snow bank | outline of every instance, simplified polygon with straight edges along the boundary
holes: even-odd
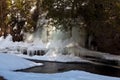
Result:
[[[0,75],[4,77],[8,80],[120,80],[120,78],[111,77],[99,75],[93,74],[87,72],[81,71],[70,71],[62,73],[50,74],[44,74],[38,73],[40,74],[35,73],[31,73],[17,72],[10,71],[12,70],[21,69],[30,67],[38,65],[42,65],[43,64],[39,63],[38,64],[24,59],[20,57],[14,56],[16,55],[0,53]],[[67,40],[63,42],[64,41],[52,42],[51,42],[46,46],[40,42],[41,43],[35,42],[30,43],[22,42],[13,42],[12,43],[10,35],[9,37],[8,35],[7,39],[3,39],[3,37],[0,38],[0,51],[7,51],[5,52],[9,53],[9,51],[14,51],[11,53],[15,53],[18,49],[21,50],[25,48],[27,48],[29,50],[42,49],[46,48],[49,49],[48,53],[46,55],[42,56],[34,56],[32,57],[26,56],[27,58],[43,60],[58,61],[64,62],[81,61],[87,61],[82,59],[79,57],[74,57],[76,56],[70,54],[74,54],[87,55],[106,57],[107,58],[105,53],[103,53],[97,52],[97,55],[96,52],[91,51],[88,50],[78,46],[75,42],[72,42],[72,40],[67,41]],[[62,50],[63,52],[66,47],[67,49],[67,51],[71,53],[68,55],[62,55]],[[111,56],[111,59],[115,59],[115,57]],[[73,48],[75,44],[76,49],[72,48],[73,45]],[[24,56],[21,54],[19,54],[19,56]],[[76,51],[78,52],[75,52]]]
[[[111,77],[98,75],[89,73],[88,72],[80,71],[70,71],[62,73],[50,74],[44,74],[38,73],[40,74],[36,73],[27,73],[19,72],[15,72],[5,71],[7,72],[0,71],[0,74],[6,78],[8,80],[120,80],[120,78]]]
[[[75,40],[72,39],[68,39],[70,40],[63,40],[65,41],[60,40],[53,42],[54,41],[49,42],[47,46],[45,47],[49,48],[47,49],[51,51],[45,54],[51,56],[52,56],[52,52],[53,53],[57,55],[61,54],[66,55],[71,55],[80,57],[81,56],[89,56],[100,57],[104,57],[102,56],[106,53],[97,52],[95,51],[91,51],[80,46],[79,43],[73,41]]]
[[[27,52],[38,50],[46,50],[46,44],[45,44],[40,41],[30,42],[32,43],[26,42],[14,42],[12,41],[12,37],[13,36],[9,35],[4,39],[3,37],[0,37],[0,45],[1,43],[0,48],[0,52],[3,53],[23,53],[25,49],[26,51],[27,49]],[[28,54],[29,54],[29,53],[28,52]]]
[[[17,72],[10,71],[12,70],[26,68],[33,66],[37,65],[36,64],[30,61],[28,61],[19,57],[8,54],[6,54],[0,53],[0,75],[4,77],[5,79],[10,80],[120,80],[120,78],[105,76],[94,74],[92,74],[87,72],[81,71],[71,71],[60,73],[50,74],[34,73]]]
[[[28,51],[27,52],[29,58],[29,53],[39,50],[43,50],[47,51],[47,50],[49,51],[45,54],[47,55],[41,56],[34,56],[30,58],[35,59],[43,60],[56,61],[67,62],[74,61],[79,61],[83,59],[77,58],[80,56],[90,56],[95,57],[102,58],[110,60],[116,60],[120,61],[120,56],[118,56],[112,55],[108,53],[104,53],[95,51],[91,51],[80,46],[79,47],[79,43],[75,42],[71,37],[71,39],[61,40],[53,41],[53,40],[47,43],[46,44],[41,41],[40,39],[36,39],[35,41],[31,42],[13,42],[12,40],[12,36],[10,35],[8,35],[5,40],[2,35],[2,37],[0,37],[0,52],[3,53],[13,53],[11,54],[18,53],[16,54],[24,53],[24,51]],[[78,57],[74,57],[77,56],[78,56]],[[67,56],[64,56],[65,55]]]
[[[8,54],[0,53],[0,70],[13,70],[26,68],[39,65],[43,65],[41,63],[39,64],[26,60],[20,57],[19,57],[12,55]]]
[[[82,58],[71,55],[65,55],[67,56],[59,54],[58,55],[54,54],[50,55],[52,56],[43,55],[45,56],[33,56],[31,57],[23,55],[18,55],[16,56],[20,56],[30,59],[40,60],[51,61],[64,62],[89,62],[89,61],[82,59]]]
[[[45,55],[41,56],[36,56],[38,55],[32,56],[31,56],[20,54],[15,54],[13,55],[19,56],[25,58],[39,60],[52,61],[63,62],[90,62],[90,61],[83,59],[79,57],[75,56],[71,54],[72,55],[63,55],[62,53],[58,53],[58,51],[56,50],[52,50],[52,49],[48,51]]]
[[[28,61],[19,57],[11,55],[12,54],[6,54],[0,53],[0,75],[4,77],[5,79],[10,80],[120,80],[120,78],[105,76],[95,74],[87,73],[89,72],[79,71],[71,71],[60,73],[50,74],[34,73],[16,72],[10,71],[13,70],[19,69],[26,68],[37,65],[37,64],[34,63],[30,61]]]

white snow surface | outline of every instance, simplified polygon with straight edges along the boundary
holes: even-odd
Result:
[[[5,79],[10,80],[120,80],[120,78],[114,77],[105,76],[101,75],[94,74],[82,71],[76,71],[78,70],[72,71],[74,70],[70,71],[69,71],[61,73],[48,74],[46,73],[47,74],[39,73],[33,73],[19,72],[10,71],[13,70],[20,69],[36,65],[34,63],[23,59],[20,57],[15,56],[10,54],[6,54],[0,53],[0,76],[3,76]]]
[[[5,79],[10,80],[120,80],[120,78],[106,76],[94,74],[88,72],[80,71],[74,70],[76,71],[71,71],[60,73],[49,74],[37,73],[33,73],[17,72],[11,71],[13,70],[22,69],[34,66],[43,65],[40,63],[35,63],[24,59],[19,56],[24,56],[21,54],[15,54],[14,56],[13,53],[18,53],[18,49],[22,49],[27,48],[28,50],[41,49],[46,49],[44,48],[50,49],[46,55],[40,57],[36,56],[31,57],[33,59],[49,60],[54,61],[81,61],[83,60],[78,57],[76,57],[72,55],[66,56],[60,54],[62,53],[60,53],[63,47],[67,45],[67,47],[70,47],[69,42],[65,42],[61,43],[61,41],[55,42],[56,43],[52,42],[48,44],[50,45],[47,46],[44,44],[40,42],[39,43],[37,42],[30,43],[22,42],[12,42],[10,34],[6,39],[3,39],[3,37],[0,38],[0,70],[0,76],[3,76]],[[81,52],[86,54],[82,54],[82,55],[89,54],[89,56],[92,52],[82,48],[79,50],[83,50]],[[111,56],[111,58],[109,59],[116,59],[115,56],[113,58],[112,55],[107,54],[106,53],[104,57],[107,56]],[[6,54],[1,52],[11,53],[12,53],[12,54]],[[99,55],[101,55],[101,53],[98,52]],[[31,58],[27,56],[26,56],[26,57]],[[105,57],[107,58],[109,57]],[[118,56],[117,58],[119,58]]]
[[[52,55],[36,56],[38,55],[34,56],[29,56],[21,54],[16,54],[16,56],[24,57],[25,58],[38,60],[51,61],[64,62],[90,62],[87,60],[85,60],[79,57],[77,57],[73,55],[65,55],[57,54],[57,55],[53,53],[52,54]],[[14,55],[15,55],[15,54],[14,53]]]
[[[22,69],[31,67],[35,66],[42,65],[42,63],[35,63],[24,59],[20,57],[15,56],[10,54],[0,53],[0,70],[11,70]]]
[[[88,72],[80,71],[70,71],[62,73],[49,74],[35,73],[31,73],[17,72],[4,71],[0,71],[0,74],[6,78],[8,80],[120,80],[120,78],[111,77],[98,75],[89,73]]]
[[[38,42],[30,42],[32,43],[26,42],[14,42],[12,41],[12,37],[13,36],[9,35],[4,39],[2,35],[2,37],[0,37],[0,52],[7,53],[23,53],[21,52],[25,49],[29,51],[39,50],[43,49],[41,50],[44,50],[46,46],[46,44],[44,44],[40,41]]]
[[[62,41],[62,40],[55,41],[51,41],[47,43],[43,43],[43,42],[37,39],[36,41],[30,42],[13,42],[12,40],[12,36],[10,35],[8,35],[5,40],[2,35],[2,37],[0,37],[0,52],[3,53],[10,53],[15,54],[15,53],[19,56],[25,57],[33,59],[43,60],[56,61],[66,62],[69,61],[67,62],[73,61],[71,62],[76,61],[86,61],[84,60],[79,57],[75,57],[76,55],[79,56],[89,56],[100,57],[111,60],[116,60],[120,61],[120,56],[112,55],[108,53],[104,53],[95,51],[91,51],[87,49],[80,47],[78,43],[75,42],[71,39]],[[29,52],[32,51],[32,52],[36,50],[47,50],[49,51],[45,54],[47,55],[41,56],[35,56],[31,57],[29,56]],[[65,49],[66,50],[71,54],[65,55],[67,56],[62,55],[62,53]],[[27,50],[28,54],[28,56],[22,55],[22,54],[24,50]]]

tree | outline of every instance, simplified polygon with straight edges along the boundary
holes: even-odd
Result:
[[[86,25],[86,29],[88,34],[87,35],[86,43],[86,47],[89,48],[88,45],[89,36],[92,36],[92,40],[93,38],[95,42],[99,51],[108,52],[118,54],[120,49],[119,43],[120,33],[120,27],[119,29],[120,23],[120,1],[118,0],[44,0],[42,4],[42,8],[43,7],[45,11],[48,11],[47,17],[45,18],[52,18],[54,25],[56,25],[56,28],[61,29],[66,31],[71,30],[74,26],[78,25],[78,27],[80,27],[79,22],[80,24],[80,20],[82,16],[83,20],[82,22],[85,23],[82,25]],[[58,25],[62,25],[63,26],[58,26]],[[78,19],[79,17],[80,19]]]
[[[6,4],[7,6],[6,0],[0,0],[0,35],[2,36],[6,36],[6,29],[5,31],[6,25],[6,19],[7,13],[7,9]]]
[[[89,0],[89,1],[88,5],[83,8],[82,11],[82,16],[83,16],[85,21],[87,25],[88,36],[92,35],[94,36],[97,43],[97,46],[99,51],[108,52],[112,53],[119,54],[120,51],[118,50],[120,49],[119,42],[120,30],[119,26],[120,26],[119,22],[120,16],[120,1],[118,0]]]
[[[83,2],[85,2],[88,0],[43,0],[42,5],[42,7],[45,9],[43,10],[48,12],[46,18],[49,19],[51,18],[52,19],[51,23],[52,22],[56,28],[64,31],[72,31],[72,27],[78,26],[79,28],[81,24],[80,24],[82,20],[81,21],[81,16],[82,15],[78,14],[78,10],[82,7]]]
[[[34,27],[36,26],[36,23],[32,17],[32,15],[36,7],[35,8],[36,4],[36,0],[7,0],[8,6],[8,12],[9,10],[8,15],[9,15],[7,21],[8,29],[10,29],[9,33],[7,34],[11,34],[13,36],[13,40],[15,41],[19,41],[23,40],[23,32],[27,32],[30,31],[28,32],[34,31]]]

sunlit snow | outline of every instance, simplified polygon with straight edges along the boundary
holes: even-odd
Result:
[[[67,55],[63,55],[62,52],[64,48],[71,49],[75,46],[77,49],[80,55],[90,55],[92,54],[96,56],[101,56],[101,57],[113,59],[120,60],[119,56],[116,57],[112,55],[106,53],[102,53],[93,51],[90,51],[81,47],[77,45],[77,43],[71,41],[73,40],[67,40],[63,42],[61,41],[54,42],[50,42],[49,45],[43,43],[40,41],[41,42],[37,42],[33,41],[32,43],[22,42],[14,42],[11,40],[11,36],[10,35],[5,39],[2,37],[0,37],[0,72],[0,76],[3,76],[5,79],[10,80],[120,80],[120,78],[118,78],[106,76],[99,75],[86,72],[82,71],[71,71],[60,73],[49,74],[35,73],[16,72],[10,70],[14,70],[26,68],[34,66],[40,66],[43,64],[39,63],[35,63],[24,59],[22,58],[27,58],[41,60],[58,61],[62,62],[66,62],[81,61],[86,62],[86,60],[79,58],[81,57],[76,57],[75,55],[71,55],[75,53],[73,52],[77,50],[70,51],[68,52],[71,52],[71,54]],[[34,56],[30,57],[29,55],[23,55],[22,52],[23,49],[31,50],[35,51],[34,50],[46,49],[49,51],[43,56]],[[102,54],[103,56],[100,55]],[[47,45],[47,47],[45,46]]]

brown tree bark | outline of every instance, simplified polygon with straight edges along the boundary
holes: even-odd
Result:
[[[4,36],[5,38],[6,34],[6,23],[7,11],[7,5],[6,0],[0,0],[0,36]]]

